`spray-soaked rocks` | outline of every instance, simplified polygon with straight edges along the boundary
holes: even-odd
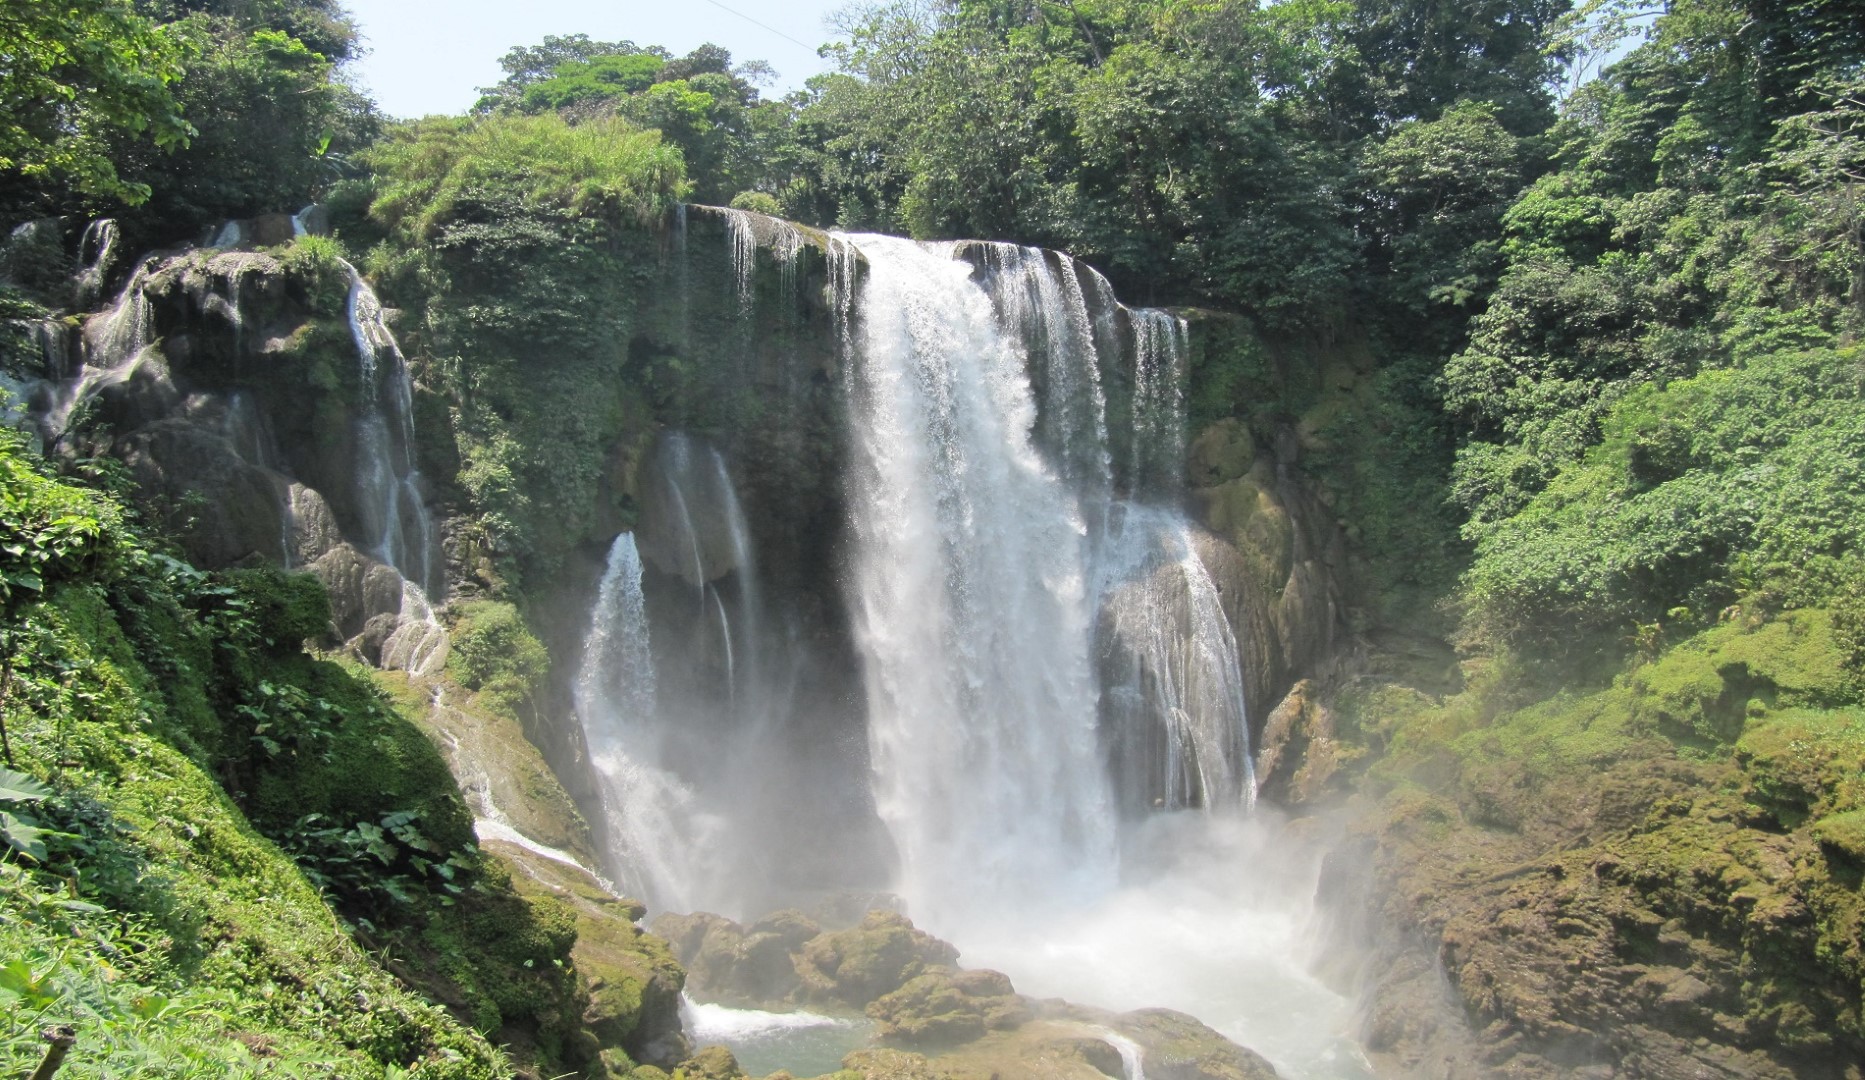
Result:
[[[1032,1017],[1031,1008],[1016,994],[1008,977],[992,970],[963,970],[937,965],[868,1005],[865,1012],[877,1022],[877,1035],[886,1042],[903,1045],[946,1045],[967,1042],[981,1037],[989,1030],[1011,1030]]]
[[[845,1058],[838,1080],[1011,1080],[1121,1080],[1142,1075],[1152,1080],[1276,1080],[1278,1075],[1268,1062],[1189,1016],[1160,1008],[1115,1014],[1056,1001],[1026,1003],[1034,1015],[1011,1030],[989,1031],[973,1041],[937,1050],[888,1047],[856,1051]]]
[[[668,915],[655,920],[653,932],[667,939],[689,974],[688,989],[696,998],[741,1007],[783,1008],[804,1005],[857,1010],[898,989],[934,966],[954,966],[958,956],[956,948],[915,928],[904,916],[888,911],[871,911],[854,928],[826,931],[802,912],[788,909],[744,926],[714,914]]]

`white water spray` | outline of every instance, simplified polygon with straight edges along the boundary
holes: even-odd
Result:
[[[850,496],[855,542],[849,601],[865,664],[876,805],[901,854],[900,888],[921,922],[945,933],[986,911],[1019,910],[1107,890],[1115,875],[1115,813],[1095,730],[1096,689],[1090,663],[1086,532],[1075,497],[1042,460],[1029,436],[1036,417],[1023,348],[1001,330],[992,303],[951,254],[887,236],[846,237],[867,257],[858,347],[848,366],[854,449]]]
[[[654,662],[642,578],[642,562],[632,533],[621,533],[612,544],[595,603],[573,696],[594,768],[602,785],[612,872],[624,889],[662,910],[688,910],[728,868],[718,864],[720,820],[702,809],[691,788],[660,762],[661,752],[656,725],[658,707]]]

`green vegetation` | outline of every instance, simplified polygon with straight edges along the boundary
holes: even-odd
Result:
[[[149,139],[163,149],[185,144],[196,130],[181,116],[169,86],[181,75],[178,42],[139,14],[130,0],[84,0],[74,3],[24,5],[0,22],[0,53],[9,58],[0,73],[0,171],[10,180],[66,186],[78,197],[147,201],[152,189],[120,175],[107,138],[114,131]]]
[[[372,166],[391,179],[378,196],[371,211],[390,229],[415,239],[430,239],[443,224],[472,216],[474,201],[494,191],[532,211],[562,213],[620,224],[656,222],[684,191],[681,158],[655,132],[639,130],[625,121],[604,118],[573,125],[559,115],[491,119],[435,119],[399,128],[369,155]]]
[[[530,705],[550,667],[550,656],[510,604],[494,601],[479,601],[462,605],[455,613],[451,653],[448,661],[450,672],[463,687],[480,692],[482,703],[515,718],[521,707]]]
[[[8,1020],[0,1030],[0,1062],[19,1073],[38,1061],[42,1026],[75,1022],[80,1042],[65,1070],[75,1076],[355,1075],[484,1078],[512,1076],[511,1056],[553,1071],[599,1066],[584,1021],[591,990],[571,959],[578,919],[551,895],[515,892],[508,870],[478,849],[466,809],[435,746],[378,691],[365,670],[305,654],[302,641],[323,636],[331,611],[316,579],[267,569],[201,573],[151,545],[113,499],[45,473],[12,436],[0,449],[6,600],[0,697],[7,765],[0,769],[0,995]],[[468,668],[501,638],[497,609],[466,637]],[[632,1024],[633,1014],[604,999],[610,1025]]]
[[[82,0],[74,3],[18,5],[17,15],[0,22],[0,49],[10,60],[0,78],[0,216],[11,219],[114,212],[123,220],[130,247],[170,244],[226,219],[298,209],[350,168],[346,156],[374,137],[377,122],[371,105],[338,77],[337,67],[354,49],[355,30],[336,0],[276,0],[238,4],[210,0]]]

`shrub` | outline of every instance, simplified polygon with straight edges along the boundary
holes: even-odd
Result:
[[[448,664],[450,673],[465,687],[479,691],[488,704],[510,715],[527,700],[549,672],[549,656],[543,645],[531,632],[512,604],[496,601],[479,601],[460,606],[453,632],[453,643]]]

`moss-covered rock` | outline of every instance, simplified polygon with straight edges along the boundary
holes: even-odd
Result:
[[[1860,901],[1853,818],[1865,799],[1865,721],[1849,703],[1854,683],[1837,661],[1826,613],[1812,610],[1773,614],[1741,607],[1720,625],[1693,636],[1590,693],[1568,693],[1525,706],[1495,692],[1520,681],[1485,677],[1448,700],[1391,692],[1351,704],[1389,744],[1371,777],[1386,788],[1374,854],[1388,919],[1429,930],[1463,1007],[1476,1017],[1482,1034],[1456,1053],[1481,1045],[1489,1067],[1541,1078],[1611,1063],[1626,1075],[1841,1076],[1865,1046],[1865,902]],[[1451,1033],[1382,994],[1376,1001],[1381,1047],[1425,1073]],[[1404,982],[1390,993],[1416,996],[1429,980]]]
[[[687,1048],[679,1019],[679,1000],[686,976],[665,939],[642,931],[635,923],[645,912],[639,902],[615,897],[583,870],[514,845],[495,842],[487,846],[513,868],[512,878],[518,893],[532,899],[549,898],[568,912],[574,923],[575,941],[569,956],[588,993],[582,1024],[604,1048],[622,1049],[633,1061],[669,1067],[685,1058]]]
[[[1031,1010],[1016,994],[1008,978],[997,972],[983,969],[961,970],[945,966],[932,966],[903,985],[867,1004],[865,1012],[877,1022],[877,1036],[886,1041],[905,1046],[952,1045],[976,1040],[987,1031],[1013,1029],[1032,1017]]]
[[[746,1076],[729,1049],[723,1046],[709,1046],[700,1049],[679,1065],[674,1074],[676,1080],[745,1080]]]
[[[871,911],[857,927],[822,934],[806,943],[799,952],[796,964],[803,1001],[861,1008],[885,994],[894,991],[933,966],[955,966],[958,956],[956,948],[915,928],[905,916],[889,911]]]
[[[1234,1043],[1191,1016],[1164,1009],[1145,1009],[1118,1015],[1110,1026],[1140,1045],[1147,1075],[1162,1080],[1275,1080],[1277,1073],[1263,1057]]]
[[[905,916],[885,910],[870,910],[856,926],[827,931],[803,912],[786,909],[745,926],[713,914],[663,915],[654,922],[654,932],[666,938],[690,974],[689,989],[700,999],[746,1007],[782,1009],[803,1006],[858,1010],[937,966],[950,970],[959,955],[954,947],[915,928]]]

